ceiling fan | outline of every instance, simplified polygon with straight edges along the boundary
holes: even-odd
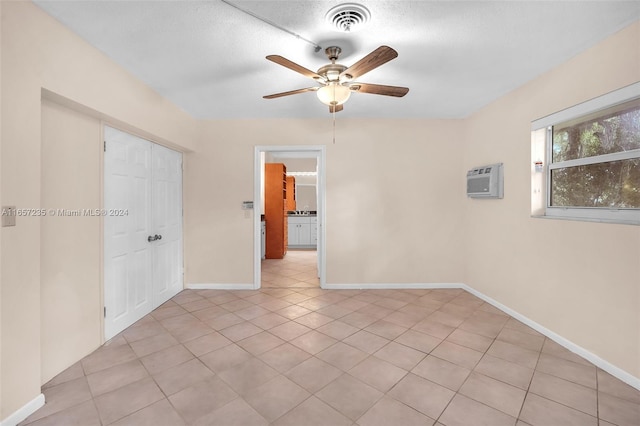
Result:
[[[321,67],[315,72],[301,66],[279,55],[268,55],[266,59],[297,72],[318,82],[319,86],[310,87],[263,96],[264,99],[272,99],[302,93],[315,91],[320,101],[329,106],[329,112],[338,112],[343,110],[343,105],[349,98],[352,92],[365,93],[398,97],[403,97],[410,89],[403,87],[362,83],[353,80],[397,57],[398,53],[393,49],[387,46],[381,46],[351,66],[347,67],[336,62],[341,52],[341,47],[332,46],[324,49],[331,63]]]

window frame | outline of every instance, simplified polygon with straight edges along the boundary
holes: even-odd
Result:
[[[532,158],[534,155],[535,147],[534,134],[538,131],[545,129],[544,146],[544,159],[531,158],[532,162],[543,161],[544,165],[543,176],[544,182],[532,175],[532,216],[562,219],[640,225],[640,208],[575,207],[551,206],[551,175],[553,170],[565,168],[640,158],[640,149],[633,150],[568,160],[553,162],[553,126],[593,114],[611,107],[640,98],[640,82],[639,82],[555,113],[532,122]],[[534,208],[535,204],[539,206],[543,203],[542,209]],[[538,189],[545,188],[542,195]]]

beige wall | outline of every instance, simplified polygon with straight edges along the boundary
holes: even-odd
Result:
[[[254,145],[326,145],[327,284],[410,283],[462,283],[464,264],[462,255],[462,208],[465,202],[460,123],[454,120],[362,120],[338,118],[336,144],[332,144],[331,120],[236,120],[203,122],[202,140],[194,153],[187,155],[186,188],[187,194],[185,236],[187,242],[186,283],[253,283],[253,221],[244,217],[240,201],[253,199]]]
[[[102,224],[99,217],[80,217],[49,214],[41,220],[41,319],[41,382],[45,383],[61,371],[92,351],[101,344],[101,266]],[[80,210],[101,208],[101,124],[99,120],[79,113],[51,102],[44,101],[42,105],[42,167],[41,206],[50,209]]]
[[[38,208],[45,199],[60,199],[50,195],[42,185],[42,177],[49,174],[46,159],[42,156],[41,133],[41,94],[44,88],[83,106],[86,111],[141,133],[154,135],[157,141],[190,149],[197,135],[196,121],[116,65],[99,51],[91,47],[31,3],[25,2],[1,2],[2,23],[1,48],[1,109],[2,113],[1,138],[1,205],[15,205],[19,208]],[[0,270],[1,294],[1,325],[2,345],[0,357],[2,375],[0,382],[2,397],[0,404],[0,419],[4,419],[35,398],[40,392],[41,380],[54,372],[41,370],[42,351],[51,349],[51,343],[41,327],[41,314],[50,315],[54,309],[66,309],[66,307],[49,308],[42,296],[52,289],[41,288],[42,274],[48,271],[54,274],[48,284],[57,285],[56,272],[48,267],[47,228],[39,218],[19,218],[16,227],[2,229]],[[87,347],[97,345],[96,337],[92,336],[75,347],[64,347],[70,354],[61,354],[54,362],[77,358]],[[84,237],[74,233],[70,245],[76,247],[85,243]],[[92,333],[96,325],[92,319],[81,333]],[[70,307],[78,301],[71,297],[65,300]],[[96,276],[87,286],[100,285]],[[89,185],[96,183],[93,169]],[[93,247],[88,249],[94,255],[100,248]],[[84,161],[94,162],[93,158],[85,157]],[[74,285],[66,291],[72,294]]]
[[[529,130],[531,120],[640,79],[637,24],[490,105],[467,120],[373,120],[337,119],[337,143],[333,146],[330,120],[233,120],[196,122],[28,2],[0,2],[1,19],[1,204],[33,209],[53,200],[77,204],[96,201],[95,151],[95,144],[80,145],[78,139],[53,142],[42,134],[42,123],[54,117],[69,121],[74,135],[93,134],[94,118],[101,118],[171,146],[193,151],[185,156],[185,246],[187,283],[249,283],[253,280],[252,220],[245,218],[240,202],[253,199],[253,145],[327,145],[327,282],[338,284],[377,283],[466,283],[640,378],[640,292],[640,227],[535,219],[529,218]],[[82,264],[59,252],[53,221],[18,217],[18,226],[0,230],[0,333],[3,341],[0,350],[0,420],[37,397],[43,380],[97,344],[94,307],[99,285],[95,222],[74,222],[73,229],[89,235],[74,234],[68,245],[75,254],[87,243]],[[464,172],[468,167],[503,160],[506,173],[504,201],[469,200],[464,197]],[[71,155],[67,158],[51,157],[76,167],[84,182],[75,182],[73,195],[59,190],[69,184],[70,175],[57,175],[48,155],[50,141]],[[62,331],[73,317],[87,319],[63,353],[41,363],[56,350],[53,336],[68,338]],[[83,110],[79,115],[52,106],[41,116],[41,92]],[[68,312],[50,327],[41,323],[61,310]],[[75,271],[55,265],[56,260],[71,266]],[[80,300],[88,306],[78,310]]]
[[[467,235],[465,259],[468,268],[465,283],[631,374],[640,378],[640,227],[610,224],[540,219],[530,218],[531,169],[530,122],[536,119],[640,80],[640,25],[636,23],[598,45],[493,103],[471,117],[465,122],[466,142],[464,168],[500,161],[505,163],[505,198],[501,200],[466,200],[465,209]]]
[[[0,401],[3,401],[3,379],[2,381],[4,367],[3,356],[3,343],[2,320],[3,316],[2,309],[3,304],[2,299],[3,289],[2,280],[2,262],[0,261]],[[2,193],[2,175],[1,171],[2,159],[2,134],[0,130],[0,205],[3,200]],[[2,46],[3,33],[2,28],[2,14],[3,2],[0,1],[0,46]],[[3,232],[4,228],[0,226],[0,259],[2,258],[2,246]],[[0,47],[0,82],[2,81],[2,51]],[[3,414],[2,403],[0,403],[0,422],[6,416]],[[0,103],[0,128],[2,125],[2,106]],[[0,99],[3,99],[2,84],[0,84]]]

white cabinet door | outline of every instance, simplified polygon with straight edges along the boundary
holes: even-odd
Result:
[[[288,238],[287,245],[290,246],[294,246],[299,245],[298,227],[298,223],[294,222],[292,222],[291,218],[289,218],[288,227]]]
[[[104,159],[104,233],[104,291],[105,313],[105,338],[109,339],[182,290],[182,158],[181,154],[134,136],[109,127],[105,127],[106,149]]]
[[[310,244],[315,246],[316,244],[317,246],[318,232],[317,223],[313,223],[311,224],[310,235]]]
[[[310,234],[311,224],[309,223],[303,223],[298,225],[298,244],[301,245],[307,246],[311,244],[311,239]]]
[[[263,220],[261,223],[261,259],[265,260],[266,250],[266,224]]]
[[[309,248],[317,245],[317,217],[301,216],[299,217],[289,217],[289,225],[288,229],[289,233],[289,246]]]

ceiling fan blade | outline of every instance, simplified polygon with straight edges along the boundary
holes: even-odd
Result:
[[[343,106],[342,104],[338,105],[330,105],[329,108],[329,112],[331,113],[338,112],[342,111],[344,107]]]
[[[349,86],[351,90],[360,93],[365,93],[398,97],[402,97],[408,93],[409,89],[405,87],[382,85],[362,83],[355,83]]]
[[[341,73],[342,76],[348,75],[355,79],[397,57],[398,53],[393,49],[387,46],[381,46],[375,50],[351,66]]]
[[[306,88],[300,89],[284,92],[268,95],[263,96],[264,99],[271,99],[292,95],[307,92],[313,91],[317,91],[320,87],[308,87],[310,88]]]
[[[266,59],[297,72],[309,78],[317,80],[324,80],[321,76],[314,72],[291,61],[279,55],[270,55],[265,57]]]

